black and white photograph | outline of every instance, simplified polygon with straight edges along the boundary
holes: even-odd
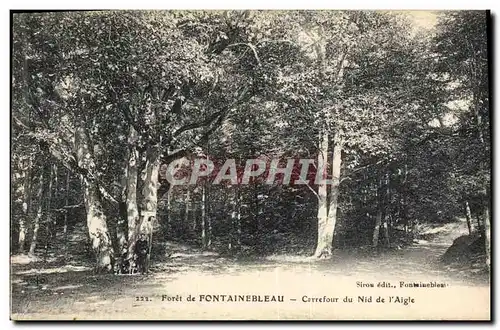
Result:
[[[491,77],[492,18],[489,10],[207,10],[116,10],[10,11],[10,318],[14,321],[53,320],[245,320],[414,321],[418,320],[491,321],[492,218]]]

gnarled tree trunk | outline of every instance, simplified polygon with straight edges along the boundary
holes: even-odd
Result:
[[[144,233],[148,239],[148,246],[149,252],[147,256],[147,261],[146,270],[149,268],[150,256],[152,244],[154,226],[157,220],[157,206],[158,198],[159,178],[160,160],[158,147],[152,147],[147,149],[146,158],[146,163],[145,170],[143,174],[142,196],[142,200],[140,212],[140,222],[139,229],[140,233]]]
[[[112,243],[107,224],[107,220],[103,208],[98,184],[95,179],[82,174],[81,179],[84,192],[84,198],[87,217],[87,226],[92,249],[95,255],[96,267],[96,271],[111,271],[113,268],[113,253]],[[83,125],[76,129],[75,140],[78,166],[83,169],[92,170],[95,166],[92,154],[89,147],[87,133]]]
[[[84,194],[85,206],[87,214],[87,221],[86,221],[92,248],[95,254],[96,260],[96,271],[111,271],[113,263],[113,251],[111,239],[107,225],[107,220],[103,210],[102,204],[98,187],[96,183],[86,178],[82,178],[84,189]]]
[[[126,152],[124,159],[124,166],[121,181],[120,201],[118,206],[119,208],[115,229],[116,235],[116,241],[117,253],[118,251],[121,258],[128,241],[127,209],[127,192],[128,172],[129,152]]]
[[[137,131],[132,127],[130,127],[129,138],[129,144],[130,148],[126,175],[126,194],[127,216],[127,221],[128,233],[127,237],[128,241],[128,259],[131,260],[134,255],[135,242],[137,241],[140,228],[140,222],[137,198],[138,168],[139,155],[135,144],[137,140]]]
[[[145,168],[145,172],[143,178],[142,195],[141,214],[144,218],[144,220],[155,220],[157,215],[157,194],[159,186],[159,181],[158,179],[160,163],[159,153],[157,148],[151,148],[147,151],[146,160],[147,162]],[[141,226],[141,231],[148,234],[152,231],[154,223],[149,221],[142,221]]]

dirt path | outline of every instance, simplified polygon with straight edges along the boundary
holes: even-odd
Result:
[[[386,293],[383,289],[359,288],[358,283],[365,285],[387,282],[399,287],[401,281],[408,282],[416,281],[445,283],[449,288],[460,288],[481,299],[489,289],[487,277],[445,269],[439,262],[439,256],[443,254],[447,246],[438,244],[421,244],[403,249],[379,253],[337,251],[332,261],[313,261],[300,257],[275,256],[257,260],[238,260],[223,258],[213,253],[204,253],[184,247],[172,254],[169,260],[153,265],[150,276],[133,276],[93,275],[88,268],[38,266],[32,263],[23,265],[13,264],[12,299],[13,319],[52,319],[212,319],[216,314],[218,318],[247,319],[281,319],[336,318],[330,309],[318,305],[312,309],[303,303],[299,305],[304,296],[338,296]],[[255,295],[281,295],[293,303],[282,304],[278,309],[265,307],[262,303],[219,303],[201,302],[185,303],[189,294],[200,299],[200,295],[208,296],[222,294]],[[348,312],[356,318],[369,317],[371,312],[360,311],[358,316],[352,309]],[[422,289],[418,292],[402,288],[397,294],[422,294]],[[402,310],[393,315],[404,315],[408,311]],[[175,300],[167,302],[166,295]],[[184,299],[180,303],[174,299]],[[429,298],[422,296],[421,301]],[[438,297],[447,295],[440,293]],[[341,305],[337,310],[342,311]]]

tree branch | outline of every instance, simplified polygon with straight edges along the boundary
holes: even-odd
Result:
[[[255,47],[252,43],[235,43],[230,45],[229,45],[225,48],[229,48],[231,47],[243,45],[249,47],[253,52],[259,66],[261,66],[261,62],[259,58],[258,54]]]
[[[118,201],[112,196],[107,192],[108,191],[101,186],[103,185],[98,184],[99,190],[104,198],[106,199],[113,204],[118,205],[119,205],[119,201]]]
[[[13,120],[17,123],[16,124],[26,129],[30,130],[30,128],[19,119],[15,116],[12,116]]]
[[[306,183],[306,185],[314,194],[318,199],[319,201],[319,197],[320,198],[318,194],[309,184],[310,183]]]
[[[198,128],[209,125],[225,112],[228,109],[224,109],[219,111],[218,111],[213,114],[209,117],[202,121],[192,123],[185,125],[174,132],[172,136],[175,137],[186,131]]]
[[[64,167],[73,172],[81,175],[87,178],[96,182],[103,197],[113,204],[117,205],[118,201],[110,194],[107,191],[100,183],[100,181],[95,174],[84,168],[78,165],[76,158],[71,153],[67,151],[62,148],[57,148],[57,144],[52,141],[41,136],[36,134],[31,135],[39,141],[46,144],[51,155],[61,162]]]
[[[174,137],[178,136],[182,133],[186,131],[199,128],[204,126],[208,126],[218,119],[225,116],[229,110],[240,102],[248,99],[248,97],[252,95],[248,93],[248,87],[245,87],[238,97],[231,104],[220,110],[216,112],[209,117],[201,121],[188,124],[176,130],[172,135]]]
[[[165,163],[169,163],[175,160],[180,158],[185,157],[189,154],[189,150],[187,149],[179,149],[181,150],[176,150],[176,151],[163,157],[162,162]]]
[[[63,206],[63,207],[56,209],[52,209],[52,211],[57,212],[68,212],[68,210],[78,208],[80,208],[84,206],[84,204],[85,203],[81,202],[79,204]]]
[[[293,45],[293,46],[297,46],[298,45],[294,42],[290,40],[282,39],[272,40],[274,39],[264,39],[260,41],[256,44],[258,45],[262,43],[287,43]]]

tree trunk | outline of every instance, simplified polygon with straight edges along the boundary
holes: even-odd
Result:
[[[408,167],[405,160],[404,168],[403,172],[402,189],[401,195],[402,194],[400,209],[401,217],[402,217],[405,228],[405,229],[406,236],[407,240],[410,235],[410,222],[408,216],[408,190],[407,185],[408,187],[407,181],[408,183]]]
[[[390,207],[391,198],[390,193],[390,177],[389,172],[386,172],[385,179],[385,183],[386,191],[385,195],[382,199],[383,202],[381,206],[383,211],[382,222],[383,235],[384,239],[384,243],[386,247],[390,247],[389,229]]]
[[[258,196],[258,192],[256,180],[255,179],[253,186],[253,209],[252,211],[253,217],[255,224],[256,229],[255,234],[259,236],[261,232],[262,234],[262,222],[260,218],[260,205]]]
[[[202,247],[204,250],[207,246],[207,242],[206,223],[206,190],[205,185],[204,183],[202,187],[201,206],[201,239]]]
[[[242,228],[241,219],[241,193],[239,190],[239,186],[237,186],[237,204],[236,213],[237,211],[236,218],[236,239],[236,243],[239,250],[241,247]]]
[[[172,191],[173,186],[170,186],[168,191],[167,193],[166,212],[166,219],[164,227],[164,237],[166,238],[170,237],[171,227],[171,217],[172,209],[171,205]]]
[[[26,226],[26,222],[27,216],[25,216],[28,212],[27,204],[23,203],[23,215],[19,218],[18,227],[19,225],[18,244],[18,252],[20,253],[24,253],[26,237],[26,231],[27,233]]]
[[[319,183],[317,196],[318,200],[318,209],[317,213],[318,229],[317,246],[314,255],[315,258],[327,257],[331,255],[331,246],[333,238],[328,231],[328,206],[327,185],[322,179]],[[324,180],[327,169],[328,147],[329,139],[328,134],[325,129],[320,133],[319,152],[317,160],[317,171],[322,171],[322,177]]]
[[[121,257],[127,248],[128,236],[128,222],[127,199],[128,167],[130,155],[130,149],[125,153],[124,162],[124,167],[122,175],[121,184],[121,191],[120,196],[118,217],[117,218],[115,232],[116,230],[117,251]]]
[[[187,188],[185,199],[185,205],[184,222],[189,231],[192,229],[190,225],[191,219],[190,215],[191,205],[191,194],[189,186]]]
[[[484,203],[483,216],[483,228],[485,236],[486,263],[488,269],[491,269],[491,244],[490,221],[490,206],[489,195],[488,193],[489,189],[486,185],[483,190]],[[478,91],[474,89],[473,94],[473,102],[474,112],[476,119],[476,125],[478,133],[479,142],[484,146],[485,142],[483,134],[483,125],[482,118],[480,113],[480,109],[481,105],[478,99]],[[485,147],[485,151],[490,149]],[[491,154],[487,156],[491,156]],[[479,224],[479,217],[478,222]]]
[[[82,178],[84,189],[84,194],[85,206],[87,214],[87,226],[89,233],[91,245],[96,257],[96,271],[111,271],[113,262],[113,251],[111,239],[107,225],[107,220],[103,209],[97,184],[86,178]]]
[[[52,222],[50,209],[51,207],[52,191],[54,178],[54,174],[53,170],[51,166],[49,166],[49,174],[48,187],[46,197],[46,215],[45,213],[46,218],[45,222],[46,226],[46,234],[44,250],[45,250],[45,256],[47,255],[49,247],[49,243],[53,238],[52,231],[55,231],[55,227]],[[57,171],[56,167],[54,165],[54,171]],[[55,173],[56,178],[58,173]]]
[[[468,201],[466,201],[465,204],[465,213],[466,219],[469,235],[471,235],[473,231],[472,227],[471,218],[472,218],[471,213],[470,207]]]
[[[64,213],[63,237],[64,241],[64,252],[66,257],[68,245],[67,247],[68,241],[67,237],[68,227],[68,214],[69,210],[67,208]],[[69,206],[69,198],[70,178],[70,172],[68,169],[66,176],[66,180],[65,199],[65,206]]]
[[[80,177],[84,191],[84,199],[87,216],[87,227],[92,248],[95,255],[96,267],[96,271],[111,271],[113,267],[113,251],[111,239],[107,225],[107,221],[102,204],[98,184],[93,178],[82,175]],[[92,152],[88,144],[88,137],[83,124],[75,130],[75,142],[78,166],[87,170],[95,168]]]
[[[205,232],[206,230],[205,248],[210,248],[212,241],[212,226],[210,212],[210,183],[207,183],[207,181],[204,181],[203,189],[204,201],[203,206],[205,214]],[[211,150],[210,141],[211,140],[207,139],[206,154],[206,158],[208,161]]]
[[[489,200],[487,199],[485,203],[484,212],[483,217],[484,215],[484,226],[485,240],[486,260],[486,264],[489,269],[491,269],[491,242],[490,221],[490,215]]]
[[[384,243],[386,247],[390,247],[390,238],[388,224],[388,215],[386,214],[384,218],[383,225],[382,224],[384,239]]]
[[[235,248],[239,249],[241,245],[241,212],[240,203],[241,205],[239,186],[237,185],[233,187],[234,189],[233,205],[233,210],[231,214],[231,228],[229,249]]]
[[[29,253],[30,255],[34,255],[37,243],[38,237],[38,233],[40,226],[40,221],[42,217],[43,213],[43,184],[44,176],[43,169],[40,170],[39,181],[39,185],[36,197],[38,202],[36,215],[34,219],[33,228],[33,233],[32,240],[30,246]]]
[[[210,208],[210,186],[208,185],[205,192],[206,196],[205,201],[206,221],[207,231],[207,242],[206,247],[209,249],[212,243],[212,223],[210,213],[211,209]]]
[[[331,256],[333,252],[334,241],[335,233],[335,229],[337,221],[338,200],[340,193],[340,173],[341,169],[343,141],[342,140],[342,132],[338,131],[334,137],[334,145],[332,161],[332,182],[330,188],[330,202],[328,210],[328,221],[326,230],[328,234],[329,246],[327,246]]]
[[[478,228],[480,232],[483,232],[484,228],[484,227],[481,221],[481,216],[480,212],[477,212],[476,215],[476,219]]]
[[[31,201],[31,171],[32,161],[30,157],[26,164],[22,164],[21,177],[23,181],[20,187],[20,191],[22,206],[22,213],[19,219],[18,226],[19,224],[18,246],[18,250],[20,253],[24,253],[26,239],[27,229],[26,225],[28,221],[29,214]]]
[[[378,246],[380,234],[380,228],[382,227],[383,209],[383,181],[380,177],[377,181],[375,192],[376,193],[377,209],[377,213],[375,221],[375,225],[372,240],[372,245],[374,248]]]
[[[58,186],[59,182],[58,181],[58,168],[56,164],[54,164],[53,167],[53,171],[54,175],[53,184],[55,188],[54,191],[54,199],[58,200],[59,195],[58,197],[57,193],[59,191]],[[57,232],[57,217],[53,216],[52,217],[52,230],[51,232],[52,236],[52,240],[55,241]],[[49,208],[48,207],[48,212],[50,212]]]
[[[342,150],[342,130],[338,129],[334,137],[334,146],[332,162],[332,174],[330,194],[330,202],[328,206],[328,196],[326,184],[320,184],[318,188],[318,239],[314,257],[319,258],[327,258],[331,257],[333,250],[333,242],[335,227],[337,219],[337,214],[339,191]],[[320,134],[320,145],[318,159],[318,170],[327,169],[328,149],[329,139],[326,125]],[[321,80],[324,76],[326,71],[326,44],[325,40],[315,43],[315,51],[317,56],[318,74]],[[339,53],[337,71],[334,78],[340,86],[346,64],[346,56],[349,49]]]
[[[115,230],[116,234],[116,241],[117,251],[123,251],[127,249],[128,236],[127,217],[127,206],[126,201],[121,201],[119,206],[120,210],[117,217]]]
[[[382,211],[380,206],[379,205],[377,212],[376,221],[373,233],[372,244],[372,245],[375,249],[378,245],[379,239],[380,229],[382,222]]]
[[[127,221],[128,235],[127,234],[128,242],[128,259],[132,260],[134,256],[135,242],[137,241],[140,228],[140,222],[137,198],[138,168],[139,154],[136,147],[137,133],[135,129],[131,125],[130,129],[128,142],[130,147],[127,167],[126,188]],[[132,263],[129,264],[132,268]]]
[[[474,114],[476,118],[477,130],[478,134],[478,138],[481,144],[484,144],[485,141],[484,140],[482,128],[482,118],[480,112],[480,105],[476,97],[475,98],[476,93],[475,92],[473,98],[474,110]]]
[[[146,162],[145,171],[143,176],[142,197],[142,201],[140,213],[140,233],[144,233],[148,239],[148,246],[149,252],[147,256],[146,271],[147,272],[149,268],[154,226],[157,220],[157,206],[159,182],[158,175],[159,177],[160,160],[158,147],[150,147],[146,153]]]

